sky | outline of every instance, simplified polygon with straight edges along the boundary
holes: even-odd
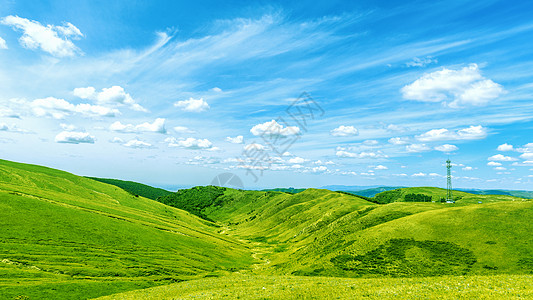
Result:
[[[0,0],[0,158],[57,168],[79,175],[131,180],[170,189],[209,184],[219,175],[227,172],[241,179],[245,188],[348,186],[446,186],[446,159],[451,159],[453,187],[462,188],[533,190],[533,3],[526,1],[134,1],[30,1]]]

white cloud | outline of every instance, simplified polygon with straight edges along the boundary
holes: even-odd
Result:
[[[13,118],[20,118],[20,115],[17,113],[16,113],[11,109],[7,107],[0,107],[0,117]]]
[[[183,126],[177,126],[172,129],[177,133],[195,133],[195,131]]]
[[[405,137],[393,137],[395,138],[391,138],[387,141],[391,144],[396,145],[404,145],[409,143],[409,139]]]
[[[449,144],[443,144],[445,145],[436,146],[434,149],[438,151],[445,152],[450,152],[457,151],[459,148],[457,146]]]
[[[386,158],[387,156],[378,151],[379,152],[365,152],[357,153],[349,152],[344,150],[340,150],[336,152],[336,156],[338,157],[345,158],[359,158],[363,159],[368,158],[373,159],[382,158]]]
[[[412,61],[406,63],[406,66],[411,67],[423,67],[433,63],[437,63],[438,61],[437,59],[433,59],[431,56],[426,56],[428,57],[422,58],[414,57]]]
[[[429,176],[436,177],[441,177],[441,175],[437,173],[430,173]]]
[[[61,123],[60,126],[64,131],[74,131],[78,128],[74,125],[70,124]]]
[[[498,151],[513,151],[514,149],[513,145],[512,145],[505,143],[500,145],[497,148]]]
[[[8,49],[7,43],[6,42],[4,39],[0,37],[0,49]]]
[[[226,141],[231,142],[229,143],[239,144],[243,144],[244,142],[243,136],[239,135],[241,136],[237,136],[233,138],[231,137],[226,137]]]
[[[425,144],[412,144],[406,146],[406,150],[407,152],[416,153],[420,152],[429,151],[432,149]]]
[[[408,130],[408,128],[400,125],[390,124],[388,125],[387,125],[385,129],[390,132],[404,132]]]
[[[85,116],[92,117],[115,117],[121,113],[116,109],[113,109],[97,105],[83,104],[79,104],[75,105],[65,100],[51,97],[41,99],[36,99],[29,104],[34,115],[40,117],[51,117],[55,119],[62,119],[74,113],[79,113]]]
[[[123,146],[131,148],[151,148],[152,146],[152,144],[136,139],[131,139],[133,140],[130,140],[124,144],[123,145]]]
[[[60,143],[80,144],[81,143],[93,143],[95,142],[95,138],[88,133],[86,132],[62,131],[64,132],[59,133],[55,138],[55,142]]]
[[[110,130],[119,132],[128,133],[152,132],[166,134],[165,123],[165,118],[158,118],[152,123],[146,122],[138,125],[128,124],[123,124],[119,121],[112,123],[109,128]]]
[[[376,166],[374,169],[377,170],[387,170],[388,168],[388,167],[381,165]]]
[[[18,128],[15,124],[9,125],[5,123],[0,123],[0,131],[10,132],[14,132],[23,133],[28,131]]]
[[[435,141],[458,140],[471,140],[482,139],[487,136],[487,129],[479,125],[477,126],[472,126],[458,130],[454,132],[444,128],[440,129],[434,129],[420,135],[416,136],[417,140],[425,142]]]
[[[494,155],[488,158],[489,161],[516,161],[517,159],[512,157],[501,155],[503,154],[496,154],[498,155]]]
[[[486,164],[489,166],[501,166],[502,164],[498,162],[491,161]]]
[[[179,101],[175,103],[174,102],[174,106],[180,108],[185,111],[192,112],[200,112],[208,110],[210,108],[207,102],[202,99],[204,98],[196,99],[191,98],[188,100]]]
[[[357,129],[353,126],[346,126],[342,125],[332,130],[331,133],[332,136],[342,137],[351,136],[356,136],[359,134]]]
[[[520,155],[520,159],[521,158],[525,160],[533,160],[533,152],[526,152],[528,153],[524,153]]]
[[[211,91],[219,93],[222,92],[222,89],[218,88],[219,87],[215,87],[211,89],[209,90]]]
[[[301,164],[305,162],[306,160],[300,157],[296,157],[289,159],[288,162],[294,164]]]
[[[495,99],[504,93],[503,87],[489,79],[484,78],[476,64],[472,64],[460,70],[452,70],[444,68],[441,70],[426,74],[412,83],[403,87],[401,90],[402,94],[405,99],[427,102],[446,102],[452,100],[447,104],[451,107],[457,107],[469,105],[479,106],[487,104],[491,100]]]
[[[114,138],[109,141],[109,142],[114,143],[120,143],[120,144],[124,143],[124,140],[118,137],[114,137]]]
[[[179,140],[172,137],[165,139],[166,140],[164,141],[169,143],[168,146],[171,147],[177,147],[189,149],[194,150],[210,150],[214,148],[212,143],[207,139],[194,139],[196,138],[179,139]]]
[[[62,26],[56,26],[52,25],[42,26],[39,22],[15,16],[8,16],[1,19],[0,23],[11,27],[14,29],[19,30],[23,33],[18,42],[24,47],[33,50],[40,49],[56,57],[62,57],[73,56],[81,52],[78,47],[75,46],[71,39],[78,39],[83,36],[79,29],[70,23],[66,23]]]
[[[323,166],[316,166],[318,167],[313,167],[312,170],[312,172],[318,173],[319,172],[324,172],[328,170],[327,167]]]
[[[500,170],[498,171],[508,170],[504,167],[498,166],[500,167],[495,167],[494,170]]]
[[[427,174],[420,172],[418,173],[416,173],[410,176],[417,177],[423,177],[427,176]]]
[[[299,133],[300,131],[299,127],[295,126],[289,126],[285,127],[274,120],[267,122],[253,126],[250,130],[251,133],[256,136],[266,135],[277,136],[284,136],[295,135]]]
[[[124,88],[120,86],[113,86],[109,88],[103,88],[101,92],[96,92],[95,87],[77,88],[73,89],[73,94],[78,97],[83,99],[87,99],[95,101],[101,105],[126,106],[135,111],[147,112],[147,110],[138,104],[136,102],[131,96],[130,94],[125,92]]]
[[[471,171],[475,168],[468,166],[464,167],[461,169],[464,171]]]
[[[372,146],[378,145],[380,143],[376,140],[366,140],[362,143],[365,145]]]

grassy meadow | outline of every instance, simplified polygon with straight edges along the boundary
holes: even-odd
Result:
[[[106,296],[102,299],[184,299],[193,298],[272,299],[310,298],[318,299],[341,298],[488,298],[507,299],[532,297],[533,284],[533,201],[508,195],[482,195],[456,191],[456,203],[438,203],[446,190],[429,187],[407,188],[385,191],[372,198],[321,189],[309,189],[297,192],[277,191],[248,191],[210,186],[181,190],[176,193],[166,193],[143,185],[115,180],[103,182],[44,167],[0,160],[0,299],[88,299]],[[408,199],[431,199],[436,202],[404,202]],[[156,201],[143,197],[141,193],[152,196]]]

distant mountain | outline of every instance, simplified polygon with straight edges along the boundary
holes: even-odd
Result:
[[[506,195],[524,198],[529,199],[533,199],[533,191],[515,190],[498,190],[494,189],[490,190],[472,189],[456,189],[458,190],[474,194],[487,195]]]
[[[367,197],[373,197],[377,194],[387,191],[403,188],[405,188],[401,186],[384,186],[380,187],[372,188],[361,190],[349,191],[345,191],[347,192],[355,195]]]

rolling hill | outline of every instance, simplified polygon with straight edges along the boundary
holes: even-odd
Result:
[[[195,278],[207,275],[234,271],[249,266],[253,260],[247,247],[233,238],[216,234],[217,226],[188,213],[142,197],[136,197],[117,187],[49,168],[0,160],[0,244],[0,299],[10,299],[22,295],[35,299],[84,299],[108,294]]]
[[[322,189],[307,189],[294,194],[283,191],[250,191],[211,186],[185,189],[158,197],[155,201],[128,192],[119,187],[54,169],[0,160],[0,299],[13,299],[19,295],[39,299],[83,299],[127,292],[110,296],[106,299],[165,299],[195,297],[253,297],[296,298],[302,294],[311,297],[364,296],[385,298],[400,295],[424,295],[428,298],[470,296],[518,297],[530,296],[533,276],[533,239],[530,233],[533,229],[533,201],[507,195],[479,195],[456,191],[456,203],[439,203],[446,190],[430,187],[404,188],[383,192],[371,198]],[[438,202],[404,202],[410,199],[424,199]],[[472,289],[460,289],[465,282],[472,283]],[[508,287],[497,291],[490,287]]]

